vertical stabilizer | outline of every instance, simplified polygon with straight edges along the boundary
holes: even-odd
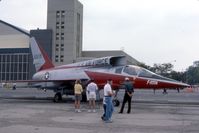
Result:
[[[36,69],[36,71],[38,71],[46,69],[53,68],[54,66],[53,64],[43,49],[40,47],[39,46],[36,41],[34,37],[31,37],[30,40],[30,45],[33,58],[33,64],[35,65]]]

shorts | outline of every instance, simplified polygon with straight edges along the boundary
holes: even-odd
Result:
[[[88,99],[91,100],[96,100],[96,93],[94,92],[90,92],[88,95]]]
[[[75,100],[77,101],[81,101],[82,99],[82,95],[80,94],[75,94]]]

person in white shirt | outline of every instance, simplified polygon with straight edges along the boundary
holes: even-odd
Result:
[[[113,109],[114,111],[112,100],[113,92],[111,87],[112,81],[111,79],[108,79],[107,84],[105,84],[104,89],[104,96],[106,107],[105,113],[105,117],[102,119],[107,123],[108,123],[112,122],[111,117],[112,117]]]
[[[96,83],[95,83],[93,79],[90,80],[92,81],[88,84],[87,89],[87,91],[89,103],[89,108],[88,112],[91,112],[91,109],[93,109],[93,112],[96,112],[95,107],[96,93],[98,89],[98,87]]]

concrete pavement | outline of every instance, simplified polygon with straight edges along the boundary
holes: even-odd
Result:
[[[168,101],[173,98],[174,99],[169,101],[174,101],[181,99],[197,102],[198,93],[191,94],[183,92],[179,94],[173,91],[172,91],[167,95],[162,95],[161,92],[157,92],[157,94],[153,94],[149,91],[140,91],[135,94],[134,99],[135,100],[132,104],[132,114],[117,114],[120,108],[116,107],[113,116],[113,123],[104,123],[100,118],[103,112],[102,104],[98,104],[98,108],[96,113],[88,113],[87,111],[88,105],[85,103],[81,105],[82,111],[81,113],[74,113],[74,107],[73,102],[52,103],[52,101],[44,98],[52,94],[49,91],[47,96],[45,92],[42,100],[40,92],[40,98],[33,98],[17,99],[20,93],[20,96],[25,95],[22,93],[29,94],[25,90],[21,90],[19,94],[13,92],[5,93],[1,89],[0,94],[0,133],[60,133],[66,133],[70,132],[77,133],[107,133],[105,132],[114,133],[182,133],[198,133],[199,129],[199,104],[191,104],[191,102],[172,103],[168,102],[160,102],[156,101],[162,99]],[[33,91],[32,94],[27,96],[31,97],[34,96]],[[10,98],[15,94],[16,99]],[[175,99],[174,95],[178,95]],[[150,99],[150,96],[155,96],[152,98]],[[157,102],[149,102],[153,100]]]

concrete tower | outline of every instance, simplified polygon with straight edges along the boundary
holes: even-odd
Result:
[[[82,35],[83,15],[83,5],[77,0],[48,0],[48,4],[47,23],[47,29],[51,29],[53,33],[52,42],[52,59],[56,66],[57,65],[66,64],[76,62],[77,58],[81,57],[82,47]]]

